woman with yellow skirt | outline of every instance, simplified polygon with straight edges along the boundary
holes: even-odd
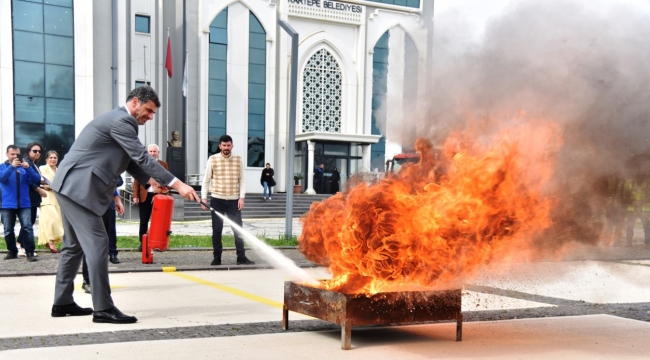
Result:
[[[44,185],[44,188],[47,192],[47,197],[43,198],[40,207],[38,244],[47,247],[53,253],[59,253],[57,247],[57,243],[61,243],[64,233],[60,209],[58,203],[50,186],[54,179],[56,173],[58,161],[58,153],[52,150],[47,153],[46,158],[47,164],[39,167],[41,174],[48,184]]]

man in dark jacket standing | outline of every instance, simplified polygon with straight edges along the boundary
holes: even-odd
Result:
[[[36,183],[40,181],[40,175],[33,170],[25,161],[21,162],[19,155],[20,151],[18,147],[14,145],[8,145],[6,155],[8,160],[4,163],[0,165],[0,186],[2,190],[2,209],[0,210],[4,231],[5,240],[8,252],[4,259],[8,260],[17,258],[18,249],[17,251],[14,229],[16,217],[18,217],[21,225],[21,229],[25,234],[22,245],[25,249],[26,255],[28,261],[36,261],[34,254],[35,248],[33,230],[31,219],[31,205],[29,197],[29,183]]]

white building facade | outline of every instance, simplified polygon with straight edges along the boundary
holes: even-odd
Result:
[[[83,127],[96,115],[123,104],[129,90],[146,82],[156,89],[163,104],[155,119],[140,130],[142,144],[157,143],[164,158],[171,130],[180,130],[186,159],[187,174],[201,174],[210,155],[216,152],[220,135],[227,134],[233,138],[234,152],[244,157],[248,193],[262,191],[259,179],[264,164],[269,162],[276,172],[277,191],[286,191],[288,146],[295,147],[294,172],[302,174],[304,192],[330,192],[327,177],[336,166],[343,182],[355,172],[383,170],[384,161],[402,149],[397,143],[400,120],[422,105],[416,100],[426,92],[425,80],[431,52],[433,1],[413,0],[338,1],[318,0],[122,0],[100,1],[72,0],[9,0],[0,2],[0,139],[4,148],[11,143],[23,147],[30,141],[41,141],[46,148],[65,153]],[[299,33],[296,141],[290,143],[288,130],[291,51],[290,37],[277,23],[282,19]],[[325,188],[313,189],[312,170],[321,163],[325,165]],[[168,37],[171,43],[172,75],[170,79],[165,68]],[[187,77],[183,72],[187,58]]]

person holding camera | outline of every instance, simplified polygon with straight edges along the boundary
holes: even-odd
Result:
[[[34,254],[35,246],[34,242],[33,225],[31,219],[31,204],[29,196],[20,196],[20,194],[28,194],[30,184],[32,184],[40,182],[40,175],[25,161],[21,161],[19,148],[15,145],[8,145],[6,154],[7,161],[0,165],[0,187],[2,191],[2,204],[0,212],[4,229],[5,240],[8,252],[4,259],[7,260],[16,259],[18,255],[14,230],[15,222],[17,216],[21,225],[21,232],[25,232],[22,245],[26,252],[27,260],[32,262],[37,260]]]

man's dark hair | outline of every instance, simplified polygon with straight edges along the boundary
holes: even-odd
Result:
[[[232,143],[233,141],[231,137],[232,136],[226,135],[222,135],[220,138],[220,143],[229,142],[231,142]]]
[[[150,86],[146,85],[142,85],[132,90],[128,96],[126,101],[128,102],[134,98],[138,98],[139,101],[143,104],[149,101],[153,101],[157,108],[161,107],[161,104],[158,98],[156,91]]]
[[[45,149],[44,148],[39,142],[30,142],[26,147],[26,153],[29,153],[35,145],[41,148],[41,153],[43,153]]]
[[[10,149],[15,150],[20,150],[19,147],[13,144],[11,144],[7,146],[6,151],[7,153]]]

